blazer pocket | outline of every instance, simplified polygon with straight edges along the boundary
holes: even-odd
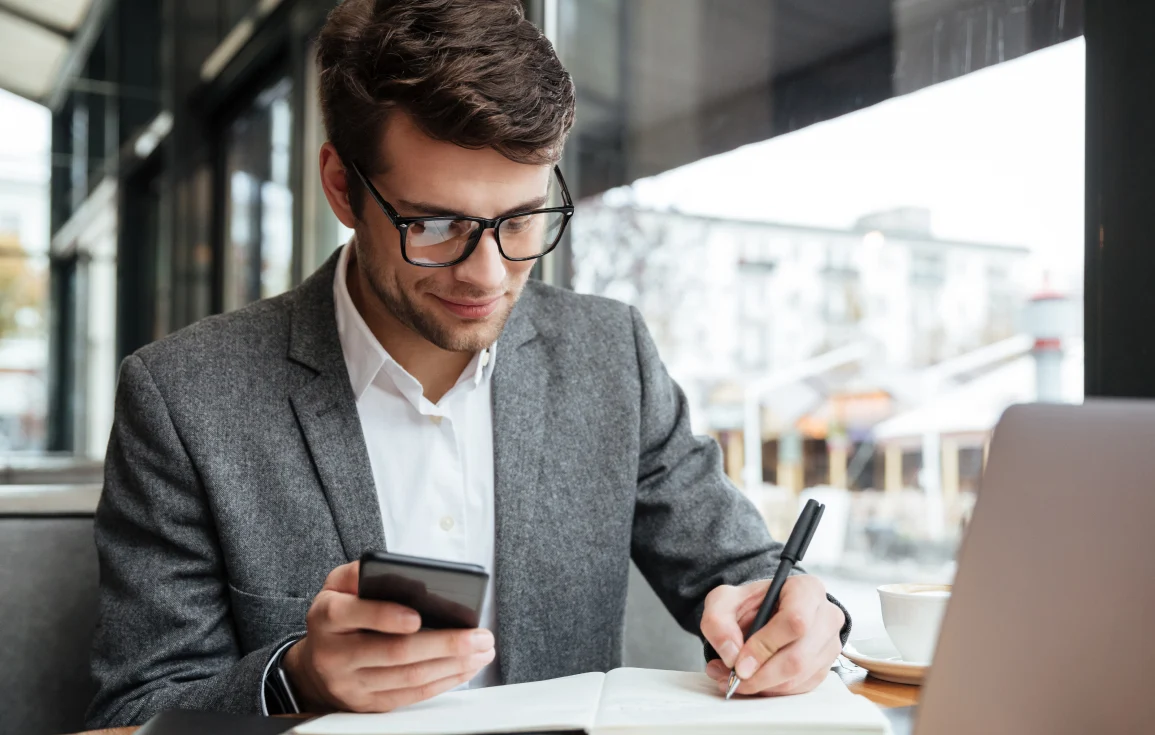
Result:
[[[229,584],[232,606],[232,615],[241,646],[243,655],[280,640],[291,634],[305,631],[306,615],[312,600],[304,598],[255,594],[241,590]]]

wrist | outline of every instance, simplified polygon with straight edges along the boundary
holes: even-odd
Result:
[[[302,712],[318,713],[334,709],[326,701],[316,683],[311,670],[304,658],[307,636],[293,643],[285,652],[281,660],[281,666],[293,688]]]

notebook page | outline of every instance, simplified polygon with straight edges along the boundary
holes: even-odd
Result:
[[[605,674],[595,672],[537,682],[450,692],[420,703],[382,714],[332,714],[297,726],[292,732],[302,735],[467,735],[492,733],[541,732],[569,730],[589,730],[592,726]]]
[[[864,698],[851,693],[833,671],[822,684],[810,693],[787,697],[739,697],[726,701],[714,682],[704,674],[640,669],[616,669],[607,674],[593,734],[598,735],[657,733],[691,733],[720,732],[876,734],[888,732],[887,719],[876,706]]]

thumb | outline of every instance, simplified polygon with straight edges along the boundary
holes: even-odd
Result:
[[[359,578],[359,561],[355,561],[337,567],[330,572],[325,581],[322,589],[348,594],[356,594],[358,590]]]
[[[733,668],[744,640],[742,631],[739,625],[740,609],[749,593],[744,589],[723,584],[711,591],[706,598],[701,623],[701,631],[703,636],[721,657],[724,664],[729,668]]]

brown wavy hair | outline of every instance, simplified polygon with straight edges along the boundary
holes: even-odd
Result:
[[[538,164],[556,163],[574,119],[575,95],[573,83],[544,34],[525,18],[520,0],[345,0],[330,13],[316,43],[320,105],[328,138],[347,167],[355,161],[366,173],[378,173],[386,164],[379,155],[382,126],[392,111],[402,110],[430,137],[473,149],[492,148],[515,162]],[[359,217],[362,194],[350,176],[350,201]]]

